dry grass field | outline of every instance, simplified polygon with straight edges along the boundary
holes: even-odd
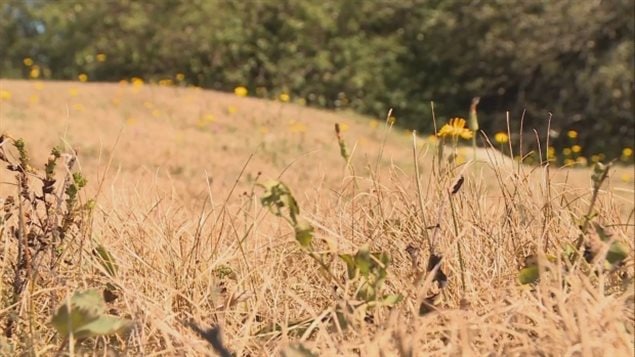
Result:
[[[1,302],[0,307],[0,355],[89,355],[198,356],[202,355],[367,356],[481,355],[494,356],[631,356],[635,353],[634,224],[633,166],[612,165],[605,180],[591,169],[520,165],[493,149],[477,149],[475,161],[471,145],[458,147],[456,160],[446,158],[455,149],[448,143],[440,160],[437,139],[388,127],[383,118],[372,120],[350,113],[325,112],[290,103],[262,100],[192,88],[152,86],[141,82],[113,84],[0,80],[0,150],[15,167],[0,170],[0,225]],[[107,313],[129,322],[119,333],[95,337],[61,336],[50,321],[60,306],[73,309],[69,296],[89,288],[105,292]],[[73,202],[68,198],[73,172],[80,172],[88,182]],[[47,176],[45,167],[56,144],[62,148],[56,171]],[[348,164],[341,155],[334,128],[338,122],[350,156]],[[23,138],[30,162],[25,170],[15,143]],[[527,285],[520,282],[532,268],[541,277]],[[614,264],[607,262],[612,253],[628,255]],[[48,178],[56,179],[40,200]]]

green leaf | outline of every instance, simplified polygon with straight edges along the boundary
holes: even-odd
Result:
[[[539,269],[537,265],[533,265],[524,268],[520,270],[518,278],[519,278],[519,282],[522,284],[528,284],[533,283],[537,281],[539,277]]]
[[[282,208],[285,207],[288,209],[290,218],[292,222],[296,223],[296,218],[300,211],[297,202],[291,193],[290,189],[286,185],[279,181],[275,180],[269,180],[260,186],[266,190],[261,198],[261,204],[264,206],[269,208],[271,212],[278,216],[282,216]]]
[[[610,246],[606,256],[606,260],[613,266],[618,265],[627,258],[628,254],[627,250],[620,242],[614,241]]]
[[[351,279],[355,278],[356,272],[356,268],[355,259],[352,255],[348,254],[340,254],[339,257],[345,262],[347,266],[348,278]]]
[[[131,326],[131,321],[108,315],[103,314],[106,308],[105,303],[101,294],[98,290],[92,289],[81,292],[75,292],[68,302],[64,302],[58,309],[50,322],[60,334],[65,337],[72,334],[76,338],[83,338],[96,336],[113,334]]]
[[[295,233],[295,237],[302,247],[308,248],[311,244],[313,237],[313,233],[314,229],[312,225],[307,221],[303,219],[299,219],[294,227]]]
[[[75,331],[73,332],[73,336],[78,339],[99,336],[112,335],[126,330],[132,326],[132,321],[126,319],[122,319],[116,316],[108,315],[102,315],[96,319],[80,327]]]
[[[400,302],[403,298],[403,296],[399,294],[389,294],[391,295],[387,295],[382,298],[382,303],[385,305],[389,306],[393,306]]]
[[[118,270],[118,267],[114,258],[112,254],[102,245],[98,245],[94,250],[94,252],[98,257],[99,262],[106,271],[110,277],[115,277]]]
[[[360,274],[367,277],[370,271],[372,262],[370,256],[369,250],[367,246],[362,246],[358,251],[355,256],[355,267],[359,270]]]

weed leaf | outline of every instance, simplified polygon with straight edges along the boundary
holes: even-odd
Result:
[[[347,267],[348,278],[350,279],[354,279],[356,275],[356,269],[355,258],[350,254],[340,254],[339,257],[346,263]]]
[[[393,306],[400,302],[403,298],[403,296],[399,294],[389,294],[391,295],[387,295],[382,298],[382,303],[385,305],[389,306]]]
[[[113,316],[104,314],[106,306],[104,301],[99,291],[94,289],[74,293],[69,303],[63,303],[52,318],[51,322],[60,335],[65,337],[71,335],[78,339],[90,337],[114,334],[130,327],[132,323],[130,320],[123,319]]]
[[[313,238],[313,234],[314,228],[310,223],[305,220],[300,218],[297,222],[294,228],[295,232],[295,237],[296,239],[302,247],[307,248],[310,246]]]
[[[261,199],[262,205],[268,207],[272,213],[278,216],[282,216],[282,208],[285,207],[289,210],[289,215],[292,222],[296,223],[296,216],[300,213],[298,205],[289,188],[282,182],[274,180],[270,180],[261,185],[264,187],[265,191]]]
[[[108,274],[110,277],[115,277],[118,270],[118,267],[114,258],[112,254],[102,245],[98,245],[93,252],[98,258],[99,262]]]
[[[537,281],[539,277],[539,269],[537,265],[532,265],[524,268],[519,271],[518,279],[521,284],[528,284],[533,283]]]
[[[614,241],[610,246],[606,256],[606,260],[613,266],[618,266],[627,258],[628,254],[627,249],[620,242]]]

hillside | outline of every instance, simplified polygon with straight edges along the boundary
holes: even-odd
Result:
[[[567,242],[574,242],[592,199],[591,168],[544,168],[519,165],[493,149],[479,148],[473,163],[471,146],[458,148],[459,159],[437,168],[436,140],[427,133],[417,137],[420,188],[415,181],[412,133],[395,128],[387,129],[383,119],[371,119],[345,112],[320,111],[297,104],[261,100],[193,88],[156,86],[140,83],[91,83],[0,80],[0,133],[25,140],[34,167],[43,167],[54,144],[77,150],[79,166],[89,185],[80,198],[85,201],[100,192],[89,223],[64,245],[61,253],[70,263],[49,276],[47,271],[29,294],[24,293],[13,305],[3,302],[2,309],[19,306],[19,316],[31,316],[36,323],[20,322],[18,331],[37,328],[31,346],[16,339],[3,341],[19,350],[48,351],[61,344],[48,324],[54,305],[76,289],[116,285],[118,298],[110,308],[136,322],[124,345],[114,340],[85,341],[77,346],[88,351],[125,351],[131,354],[199,355],[210,350],[182,321],[192,320],[221,326],[226,347],[240,355],[263,355],[285,351],[298,342],[317,354],[374,355],[426,351],[430,354],[502,354],[633,353],[633,167],[613,167],[598,193],[595,222],[611,230],[612,238],[625,246],[629,256],[617,273],[602,273],[600,280],[578,267],[567,281],[568,289],[554,275],[530,289],[517,283],[517,274],[526,257],[542,246],[548,256],[559,256]],[[353,253],[365,245],[390,256],[391,261],[382,291],[404,297],[396,306],[346,312],[347,329],[332,321],[345,305],[360,299],[337,254]],[[295,240],[289,224],[260,205],[263,189],[255,183],[277,178],[286,184],[296,197],[303,217],[314,227],[314,255],[306,253]],[[440,311],[417,317],[423,298],[430,295],[434,281],[424,280],[430,234],[436,238],[436,253],[444,255],[443,269],[450,279],[435,305]],[[17,246],[2,226],[3,295],[7,300]],[[99,243],[108,248],[120,266],[116,276],[106,274],[90,250]],[[338,122],[352,158],[350,167],[345,164],[333,129]],[[11,172],[1,171],[1,197],[16,193]],[[450,195],[446,190],[460,174],[466,181],[458,193]],[[30,298],[43,303],[33,308]]]

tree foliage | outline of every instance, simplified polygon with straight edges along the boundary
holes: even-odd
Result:
[[[3,77],[29,76],[22,59],[32,58],[47,79],[71,79],[84,72],[92,80],[115,81],[137,75],[147,80],[171,78],[182,72],[189,84],[227,91],[238,85],[247,85],[251,93],[271,98],[283,91],[312,105],[330,108],[347,108],[375,116],[383,116],[389,107],[394,107],[401,125],[425,131],[432,128],[430,102],[434,100],[439,117],[466,115],[472,97],[480,96],[481,128],[491,131],[505,128],[505,110],[516,120],[526,108],[526,127],[544,128],[547,113],[553,113],[553,128],[561,132],[572,129],[580,132],[579,142],[586,151],[617,155],[623,146],[630,144],[635,133],[633,122],[633,41],[635,34],[632,2],[628,0],[599,1],[413,0],[358,1],[354,0],[252,0],[73,1],[11,0],[0,5],[0,70]],[[98,53],[108,56],[104,61],[97,60]]]

